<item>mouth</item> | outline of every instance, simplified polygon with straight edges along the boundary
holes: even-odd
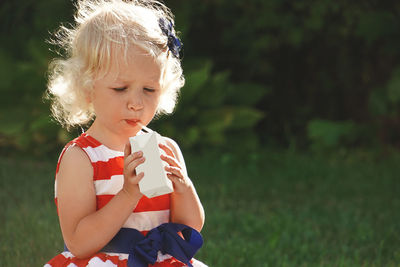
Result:
[[[139,122],[140,124],[140,120],[136,119],[126,119],[126,121],[125,119],[126,123],[132,126],[137,126],[138,124]]]

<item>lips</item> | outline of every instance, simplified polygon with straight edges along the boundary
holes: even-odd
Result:
[[[127,124],[134,126],[139,125],[137,124],[141,121],[137,119],[126,119],[125,122],[126,120]]]

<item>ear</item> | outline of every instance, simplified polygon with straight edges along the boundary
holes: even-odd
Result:
[[[94,90],[93,86],[91,86],[89,87],[84,89],[84,91],[85,99],[88,104],[92,103],[93,99],[93,88]]]
[[[86,93],[86,95],[85,99],[88,104],[90,104],[92,101],[92,96],[91,98],[90,94]]]

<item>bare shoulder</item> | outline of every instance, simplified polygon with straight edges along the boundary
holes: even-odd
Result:
[[[60,160],[59,169],[56,178],[57,193],[59,197],[65,193],[65,191],[69,191],[78,193],[79,189],[78,188],[84,189],[93,185],[93,168],[89,159],[87,155],[80,147],[74,146],[70,146],[64,153]],[[74,188],[74,190],[70,190]]]
[[[59,172],[57,173],[61,174],[65,172],[85,172],[89,174],[93,174],[93,171],[90,160],[89,160],[88,156],[80,147],[76,146],[71,146],[67,148],[67,149],[64,153],[60,161]]]
[[[59,168],[56,177],[56,190],[57,204],[60,224],[64,239],[67,244],[72,240],[76,227],[83,218],[96,211],[96,196],[95,187],[93,181],[93,168],[90,160],[87,154],[78,146],[69,146],[61,158]]]

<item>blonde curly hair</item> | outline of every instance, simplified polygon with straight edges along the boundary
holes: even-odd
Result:
[[[168,51],[168,38],[162,31],[159,25],[159,19],[167,19],[173,23],[173,15],[165,5],[155,0],[133,0],[129,1],[117,0],[78,0],[76,6],[75,24],[70,28],[63,26],[56,32],[55,37],[51,42],[63,49],[66,54],[65,58],[56,59],[51,62],[49,68],[49,79],[47,89],[47,96],[52,102],[51,109],[54,118],[64,126],[69,127],[84,125],[90,122],[95,116],[93,109],[87,98],[93,88],[94,80],[99,75],[105,75],[111,64],[111,60],[119,53],[123,52],[126,57],[130,46],[138,46],[145,50],[163,66],[164,72],[162,83],[162,92],[156,114],[171,113],[174,109],[179,91],[184,84],[184,78],[180,60]]]

